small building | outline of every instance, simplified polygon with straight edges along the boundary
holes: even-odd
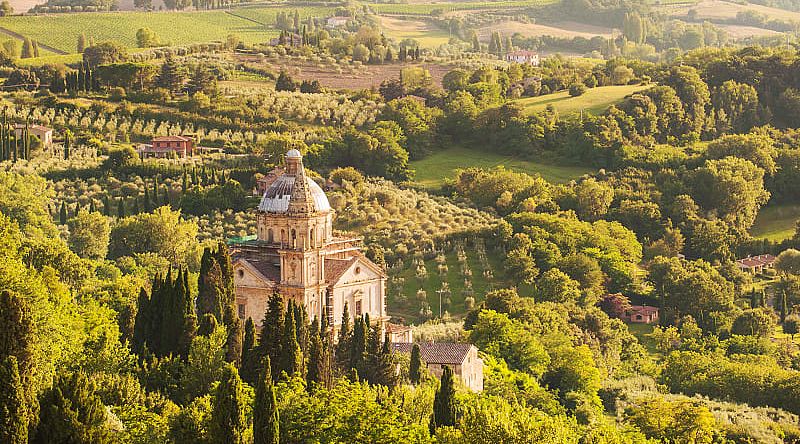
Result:
[[[659,307],[634,305],[625,311],[625,319],[632,323],[641,323],[650,324],[658,321],[659,317]]]
[[[509,62],[524,64],[528,64],[534,66],[538,66],[540,62],[539,54],[533,51],[525,50],[517,50],[509,52],[505,55],[505,60]]]
[[[751,256],[741,259],[736,260],[737,266],[743,271],[753,274],[758,274],[769,268],[773,268],[776,258],[773,254],[764,254],[763,255]]]
[[[385,327],[385,333],[391,343],[413,343],[413,329],[409,326],[401,325],[399,324],[387,323]]]
[[[335,28],[339,27],[346,26],[349,20],[349,17],[344,17],[335,16],[327,18],[326,23],[327,28]]]
[[[40,125],[29,125],[28,130],[29,134],[36,136],[40,141],[43,148],[50,147],[53,143],[53,129],[51,128]],[[15,124],[15,135],[17,138],[21,137],[25,129],[25,124]]]
[[[183,158],[192,156],[196,151],[193,138],[182,136],[162,136],[152,139],[151,144],[142,144],[136,149],[141,158],[166,158],[179,157]]]
[[[432,374],[438,378],[442,375],[444,366],[449,366],[466,387],[474,392],[481,392],[483,388],[483,361],[478,356],[478,349],[474,345],[466,343],[443,343],[419,342],[420,355]],[[408,354],[412,352],[414,342],[392,343],[394,352]]]

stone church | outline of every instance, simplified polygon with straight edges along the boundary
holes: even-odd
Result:
[[[261,326],[269,297],[276,292],[305,306],[311,319],[320,319],[327,312],[329,325],[339,328],[345,303],[351,316],[369,315],[372,321],[385,325],[388,320],[385,309],[385,271],[361,253],[361,238],[334,233],[332,225],[334,213],[324,192],[319,185],[305,174],[301,153],[293,149],[286,153],[283,174],[277,177],[265,190],[257,210],[258,226],[257,238],[232,247],[235,289],[239,315],[243,319],[252,318],[257,327]]]

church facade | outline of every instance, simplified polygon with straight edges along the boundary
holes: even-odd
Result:
[[[257,210],[258,224],[257,239],[236,245],[232,249],[236,299],[240,319],[252,318],[257,327],[261,327],[268,300],[273,293],[280,293],[286,301],[291,300],[304,306],[312,319],[327,315],[329,324],[338,331],[346,303],[351,317],[360,317],[367,313],[372,321],[385,325],[388,320],[385,308],[385,291],[386,275],[383,269],[361,254],[361,238],[334,233],[332,224],[334,213],[323,190],[305,174],[301,153],[291,149],[285,156],[285,171],[264,192]]]

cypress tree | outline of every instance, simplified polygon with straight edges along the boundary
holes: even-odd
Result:
[[[295,322],[297,339],[304,356],[308,356],[309,332],[308,328],[309,324],[308,316],[307,312],[302,304],[295,304]]]
[[[182,195],[186,193],[188,189],[188,175],[186,170],[183,171],[182,180],[182,191],[181,189]]]
[[[154,204],[154,207],[158,206],[159,201],[160,203],[159,191],[158,180],[158,176],[155,176],[153,180],[153,191],[152,196]]]
[[[112,216],[111,215],[111,204],[109,196],[106,194],[103,199],[103,214],[108,217]]]
[[[289,378],[297,374],[301,376],[303,355],[297,340],[294,313],[293,301],[290,301],[286,313],[281,343],[279,367],[279,371],[284,372]]]
[[[439,426],[456,426],[456,409],[455,392],[453,376],[453,370],[448,366],[444,366],[439,388],[436,393],[433,406],[433,412],[430,423],[430,430],[433,435]]]
[[[367,328],[363,318],[357,318],[355,322],[350,346],[349,358],[350,356],[349,368],[359,373],[359,377],[364,377],[363,371],[364,369],[363,363],[367,345],[368,327]]]
[[[0,442],[11,444],[28,444],[28,427],[29,419],[25,392],[15,356],[6,356],[0,363]]]
[[[241,320],[235,312],[232,304],[228,304],[225,309],[226,310],[225,314],[227,333],[228,334],[226,344],[226,361],[234,364],[237,368],[241,366],[241,362],[243,345],[243,326]]]
[[[148,213],[152,212],[153,207],[152,209],[151,201],[149,193],[149,188],[145,186],[144,191],[144,198],[143,196],[144,204],[144,211]]]
[[[197,334],[203,336],[208,336],[212,334],[216,330],[218,323],[215,317],[209,313],[205,313],[202,317],[199,325]]]
[[[335,351],[335,357],[338,365],[342,368],[349,368],[350,360],[350,351],[353,333],[350,326],[350,318],[348,304],[345,300],[343,309],[339,333]]]
[[[61,376],[52,388],[48,389],[43,395],[40,403],[41,409],[35,437],[31,440],[32,444],[71,443],[105,443],[111,441],[110,431],[106,424],[107,420],[106,410],[99,397],[94,386],[84,373],[75,373],[74,374]]]
[[[235,367],[229,364],[224,367],[218,386],[214,394],[214,400],[211,415],[210,428],[211,442],[231,444],[244,444],[247,426],[245,410],[246,406],[246,401],[243,384]]]
[[[29,387],[29,378],[33,371],[33,346],[34,336],[32,315],[26,299],[9,290],[5,290],[0,293],[0,363],[4,362],[7,357],[11,356],[15,358],[17,367],[24,387]]]
[[[256,385],[258,374],[256,347],[255,328],[252,318],[249,316],[245,324],[242,348],[240,375],[244,381],[251,385]]]
[[[118,201],[117,212],[117,217],[121,219],[125,217],[126,217],[125,206],[123,197],[120,197]]]
[[[96,207],[94,199],[91,199],[90,202],[89,208],[89,212],[92,213],[96,212]]]
[[[68,217],[67,209],[66,206],[65,202],[62,201],[62,202],[59,213],[59,221],[61,225],[66,225]]]
[[[414,344],[412,349],[410,362],[409,375],[411,383],[415,385],[419,383],[421,378],[421,362],[420,349],[418,344]]]
[[[781,292],[780,311],[780,322],[783,324],[788,313],[788,300],[787,293],[785,289],[784,288]]]
[[[323,382],[322,373],[323,375],[323,341],[322,337],[323,333],[320,329],[319,321],[316,318],[311,325],[306,379],[309,390],[315,383],[318,384]]]
[[[253,412],[253,444],[278,444],[280,435],[279,432],[279,415],[277,407],[277,402],[270,370],[271,365],[269,357],[265,357],[262,374],[260,374],[256,388]]]
[[[272,366],[271,371],[273,378],[277,378],[279,374],[278,366],[280,353],[280,345],[284,322],[284,313],[283,300],[280,294],[275,293],[270,298],[268,302],[268,306],[264,316],[257,349],[257,364],[260,368],[264,357],[269,357]]]

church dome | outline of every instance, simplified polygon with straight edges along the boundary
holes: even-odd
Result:
[[[266,190],[257,209],[264,213],[282,214],[289,213],[291,204],[312,212],[326,212],[331,210],[329,202],[324,192],[317,183],[305,175],[302,163],[302,157],[298,150],[290,150],[286,155],[287,171],[273,182]],[[295,185],[298,179],[303,180],[306,186],[299,190],[295,190]]]

